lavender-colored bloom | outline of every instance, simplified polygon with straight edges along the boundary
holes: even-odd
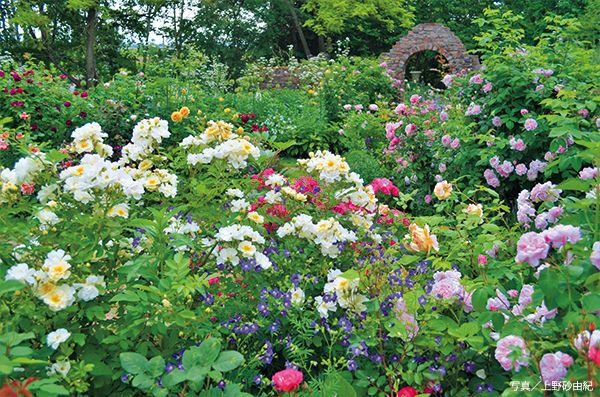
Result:
[[[349,361],[348,359],[347,367],[350,372],[353,372],[357,370],[358,369],[358,365],[356,361],[352,359],[350,359]]]

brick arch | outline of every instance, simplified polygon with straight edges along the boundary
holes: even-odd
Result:
[[[417,53],[429,50],[437,52],[445,57],[452,71],[459,71],[462,69],[478,69],[480,66],[477,55],[468,55],[464,46],[460,39],[449,29],[441,24],[433,23],[423,23],[415,26],[393,46],[390,52],[383,54],[382,58],[386,61],[388,68],[395,72],[402,85],[404,84],[406,69],[406,63],[411,56]]]

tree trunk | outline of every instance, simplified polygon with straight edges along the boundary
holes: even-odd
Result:
[[[294,6],[291,0],[285,0],[290,10],[294,25],[296,29],[301,42],[302,46],[307,58],[311,58],[312,56],[305,37],[302,27],[299,20]]]
[[[86,33],[86,82],[88,87],[96,84],[98,80],[95,49],[96,34],[97,26],[97,7],[93,7],[87,10]]]

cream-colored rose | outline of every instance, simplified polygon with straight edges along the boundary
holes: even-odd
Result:
[[[434,193],[439,200],[444,200],[448,198],[451,194],[453,190],[452,185],[446,181],[442,181],[442,182],[437,183],[434,189]]]

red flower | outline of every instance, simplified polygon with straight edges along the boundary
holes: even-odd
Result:
[[[208,280],[208,284],[211,285],[217,284],[219,281],[219,277],[217,276],[218,277],[214,277]]]
[[[300,371],[290,368],[283,370],[278,372],[273,375],[272,380],[276,389],[283,392],[290,392],[296,389],[303,381],[303,375]]]
[[[67,101],[65,101],[64,104],[65,107],[69,107],[71,106],[71,102]]]
[[[80,96],[81,98],[85,98],[88,97],[88,93],[85,91],[83,92],[82,92]]]
[[[66,125],[69,126],[73,125],[72,124],[72,119],[71,121],[70,119],[66,121]]]
[[[418,393],[413,387],[407,386],[398,391],[397,396],[398,397],[414,397],[419,394]]]
[[[30,183],[32,184],[22,184],[21,187],[21,193],[24,195],[32,195],[35,191],[35,183]]]
[[[37,380],[39,378],[31,377],[24,382],[21,382],[16,380],[12,380],[1,388],[0,389],[0,397],[21,397],[19,396],[27,397],[31,397],[34,395],[27,388],[27,386]]]

